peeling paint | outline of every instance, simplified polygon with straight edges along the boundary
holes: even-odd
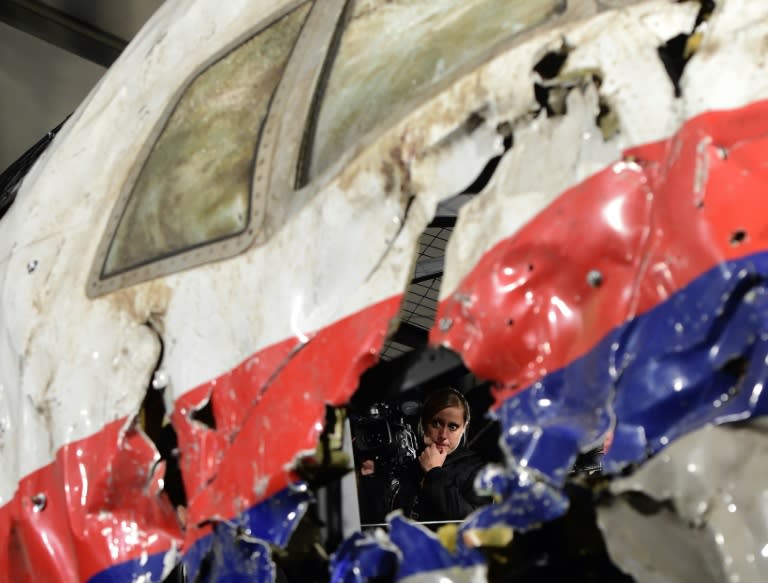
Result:
[[[193,578],[209,559],[209,580],[244,575],[266,582],[276,578],[270,545],[285,546],[310,503],[310,487],[298,480],[299,461],[316,447],[328,406],[346,403],[392,329],[412,270],[417,242],[439,202],[459,193],[501,157],[475,201],[463,209],[449,251],[433,341],[455,348],[477,375],[497,381],[505,464],[486,469],[476,485],[498,499],[462,524],[450,551],[428,531],[393,515],[388,538],[355,536],[340,547],[332,564],[334,581],[357,581],[374,575],[406,581],[483,581],[489,572],[477,542],[493,531],[510,535],[562,514],[568,506],[562,488],[576,455],[613,437],[605,468],[637,473],[611,487],[613,502],[600,512],[616,560],[643,579],[650,570],[639,551],[658,526],[636,516],[638,500],[648,503],[668,533],[667,546],[686,551],[700,577],[764,576],[758,557],[766,538],[764,522],[750,523],[758,490],[749,486],[750,459],[717,457],[702,471],[714,489],[718,479],[743,478],[721,486],[730,500],[682,477],[707,442],[702,427],[765,414],[764,377],[765,231],[761,222],[765,120],[765,100],[764,45],[768,9],[760,3],[724,0],[704,19],[700,3],[666,1],[577,3],[495,47],[434,85],[363,135],[311,182],[298,188],[277,178],[292,119],[268,117],[262,132],[276,141],[263,240],[236,256],[177,272],[90,300],[84,290],[106,218],[183,84],[211,60],[298,2],[167,2],[69,122],[22,186],[0,229],[2,298],[0,348],[0,577],[57,581],[159,579],[182,560]],[[165,460],[138,425],[175,431],[186,504],[174,509],[164,491]],[[657,48],[679,35],[690,35],[681,54],[687,59],[676,94]],[[152,385],[170,413],[170,425],[141,423],[138,413]],[[744,429],[737,451],[762,453],[762,428]],[[82,178],[70,168],[89,167],[89,204],[71,205],[83,195]],[[309,10],[308,23],[344,5],[325,0]],[[684,540],[685,519],[695,519],[700,548]],[[643,526],[633,537],[618,530],[625,516]],[[333,35],[332,18],[318,31],[310,23],[301,34]],[[303,55],[297,50],[285,70],[301,70]],[[551,67],[541,65],[550,53],[561,55]],[[735,111],[693,115],[728,106]],[[645,471],[663,462],[668,471]],[[733,450],[712,446],[719,457]]]
[[[432,339],[460,352],[468,366],[477,374],[497,382],[497,415],[503,427],[501,446],[508,455],[507,476],[497,473],[493,490],[505,500],[516,492],[558,491],[578,453],[597,446],[610,430],[614,438],[604,461],[607,471],[615,472],[661,450],[673,440],[707,423],[724,423],[764,414],[768,409],[761,391],[764,369],[762,319],[764,241],[757,236],[734,248],[725,234],[734,222],[752,234],[762,232],[759,222],[736,210],[726,214],[730,191],[719,186],[737,180],[748,215],[759,205],[762,170],[746,173],[730,158],[723,161],[709,145],[711,164],[703,209],[697,206],[697,162],[701,142],[739,148],[741,157],[751,158],[763,150],[766,101],[732,112],[716,112],[690,120],[672,140],[626,152],[633,162],[614,165],[570,189],[515,234],[497,244],[478,261],[474,269],[441,304],[436,317],[452,321],[451,329],[433,328]],[[552,493],[520,516],[521,528],[565,510],[565,504],[555,505]],[[479,511],[469,521],[493,525],[500,511],[491,508]],[[593,231],[578,249],[565,249],[588,224]],[[690,230],[675,228],[681,215],[694,216]],[[590,274],[600,271],[600,285],[590,283]],[[499,521],[515,524],[512,516]]]

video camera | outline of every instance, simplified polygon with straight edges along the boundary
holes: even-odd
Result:
[[[390,403],[375,403],[369,407],[365,413],[352,416],[353,442],[356,460],[371,460],[375,463],[377,473],[389,473],[405,467],[416,459],[418,446],[416,436],[411,426],[406,420],[398,405]]]

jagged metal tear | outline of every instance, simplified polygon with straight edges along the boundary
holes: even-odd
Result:
[[[667,582],[683,581],[718,582],[759,582],[768,580],[768,483],[765,479],[768,462],[768,420],[761,418],[746,423],[704,427],[679,439],[629,477],[615,480],[609,489],[613,497],[598,506],[598,518],[612,559],[625,571],[640,581]]]

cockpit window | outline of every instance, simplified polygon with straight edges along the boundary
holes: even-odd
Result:
[[[506,40],[560,12],[565,6],[565,0],[356,0],[354,4],[332,66],[317,114],[313,142],[307,146],[309,154],[304,171],[305,180],[313,179],[325,170],[387,116],[412,100],[458,72],[463,67],[482,58]]]
[[[308,11],[310,3],[305,3],[216,60],[190,82],[167,119],[129,191],[122,197],[113,220],[113,233],[98,280],[132,271],[151,263],[176,257],[173,268],[159,270],[165,273],[189,266],[178,260],[178,255],[212,243],[224,241],[253,231],[263,201],[252,200],[251,185],[259,134],[268,106]],[[192,264],[210,261],[212,252],[192,260]]]

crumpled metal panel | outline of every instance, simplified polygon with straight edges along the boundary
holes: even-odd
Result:
[[[763,417],[749,423],[705,427],[680,438],[629,477],[615,480],[609,488],[614,497],[598,507],[599,522],[606,534],[605,541],[614,561],[625,571],[641,581],[665,582],[682,581],[740,582],[765,581],[768,577],[768,486],[764,478],[768,461],[768,425]]]
[[[614,439],[605,461],[609,472],[644,460],[676,438],[706,424],[734,421],[766,413],[766,395],[762,391],[766,373],[764,286],[768,243],[763,225],[765,168],[753,162],[762,159],[768,145],[768,102],[760,102],[739,110],[708,113],[688,121],[672,139],[627,151],[623,160],[567,191],[516,234],[491,248],[452,294],[441,303],[432,339],[460,352],[470,368],[480,376],[498,381],[496,414],[503,425],[502,444],[509,457],[513,480],[531,474],[553,486],[560,486],[577,453],[598,445],[611,430]],[[530,524],[544,517],[535,512],[526,518]]]
[[[486,472],[480,485],[497,490],[503,501],[472,516],[461,532],[455,554],[443,552],[429,534],[398,519],[393,520],[394,553],[379,553],[369,543],[344,545],[335,562],[340,580],[363,573],[391,573],[392,555],[399,558],[396,577],[412,581],[483,577],[485,567],[476,561],[470,531],[497,523],[519,527],[560,514],[567,503],[558,489],[577,450],[600,442],[620,412],[612,456],[616,466],[644,458],[656,444],[727,412],[730,416],[760,413],[763,398],[745,384],[760,376],[761,337],[740,334],[762,316],[763,233],[760,225],[764,104],[731,113],[709,114],[690,123],[674,139],[628,151],[624,161],[601,171],[622,149],[667,136],[695,110],[705,111],[720,103],[701,90],[678,102],[655,53],[659,42],[692,26],[698,3],[644,2],[542,34],[478,67],[357,153],[344,168],[301,191],[271,192],[266,245],[232,258],[88,300],[83,292],[87,265],[115,198],[179,87],[210,59],[291,2],[198,2],[167,2],[67,125],[25,181],[0,230],[0,279],[3,283],[0,383],[1,452],[5,470],[0,479],[0,573],[11,580],[159,580],[183,557],[194,577],[204,554],[212,552],[209,577],[273,578],[266,543],[283,544],[307,503],[294,489],[296,461],[316,444],[326,403],[345,403],[363,369],[374,361],[398,308],[419,236],[440,199],[462,190],[501,149],[497,124],[506,123],[530,140],[503,157],[493,188],[510,188],[503,178],[518,171],[526,176],[523,210],[511,220],[519,227],[557,196],[557,202],[512,238],[512,247],[497,246],[506,217],[501,212],[468,238],[477,248],[448,265],[445,281],[460,281],[470,269],[492,281],[460,294],[449,285],[433,339],[453,345],[478,372],[501,381],[508,468]],[[688,418],[680,406],[654,426],[655,409],[613,395],[627,378],[653,389],[668,350],[716,346],[725,352],[700,357],[715,375],[710,385],[687,369],[673,377],[708,396],[717,395],[730,378],[744,378],[724,408],[702,400]],[[162,462],[137,420],[149,385],[162,391],[180,440],[182,470],[190,504],[184,525],[162,495]],[[573,45],[564,74],[602,70],[602,85],[572,86],[563,117],[531,119],[532,62],[560,45],[565,34]],[[658,301],[671,306],[711,274],[726,298],[706,297],[709,324],[697,327],[699,344],[631,344],[684,317],[685,300],[668,323]],[[616,139],[599,139],[594,119],[605,95],[621,121]],[[759,20],[756,6],[732,0],[711,28],[722,35],[722,22]],[[565,170],[544,167],[542,154],[579,135]],[[733,107],[766,96],[755,82],[741,88]],[[749,29],[737,35],[742,55],[754,55]],[[647,391],[650,401],[666,408],[672,393]],[[196,413],[209,405],[215,424],[205,424]],[[469,132],[466,120],[479,111],[480,126]],[[73,168],[89,168],[87,189]],[[714,37],[711,55],[731,37]],[[575,16],[594,16],[591,3]],[[680,217],[699,217],[680,227]],[[487,259],[500,248],[499,262]]]
[[[199,0],[165,3],[69,121],[24,181],[0,231],[0,280],[3,284],[0,317],[0,461],[0,579],[60,581],[159,581],[184,559],[191,577],[199,574],[202,554],[212,552],[207,578],[249,575],[272,580],[267,544],[283,545],[302,513],[307,499],[290,495],[298,462],[316,447],[328,405],[347,403],[363,370],[375,362],[409,280],[417,242],[439,202],[472,181],[491,157],[500,153],[502,137],[484,124],[470,136],[462,127],[468,113],[460,107],[424,132],[408,132],[414,121],[387,129],[379,140],[338,173],[300,191],[272,189],[265,219],[265,241],[235,258],[213,262],[89,299],[85,293],[88,265],[116,198],[183,84],[212,59],[297,3]],[[179,439],[180,464],[189,507],[174,509],[164,492],[164,461],[146,433],[141,403],[157,389],[170,417],[156,424],[170,422]],[[275,132],[292,120],[279,119]],[[212,422],[198,413],[210,409]],[[81,168],[89,168],[86,187]]]
[[[227,578],[235,579],[245,577],[253,581],[274,581],[274,566],[271,561],[270,545],[285,546],[296,526],[305,513],[311,496],[305,485],[298,483],[290,486],[237,516],[234,521],[220,521],[212,526],[212,534],[199,539],[185,550],[183,561],[188,579],[194,581],[217,581]],[[203,576],[200,572],[201,563],[207,559],[211,566]]]
[[[101,581],[130,580],[138,574],[158,580],[165,569],[162,551],[180,545],[179,529],[173,509],[160,498],[163,464],[152,467],[146,460],[160,461],[156,451],[145,435],[120,421],[107,426],[94,438],[71,443],[60,450],[54,463],[26,477],[21,483],[14,499],[0,510],[4,527],[0,536],[0,564],[9,581],[35,581],[39,576],[51,581],[82,580],[89,563],[79,557],[93,556],[92,563],[106,562],[112,556],[128,555],[136,546],[142,549],[135,559],[106,578],[93,578]]]
[[[524,469],[510,471],[509,467],[487,466],[477,477],[475,486],[478,490],[494,495],[497,501],[485,510],[481,509],[471,514],[459,528],[462,535],[460,546],[467,536],[472,541],[471,532],[477,529],[483,530],[502,525],[517,530],[524,530],[530,527],[533,522],[545,522],[559,517],[567,510],[568,504],[567,498],[558,487],[538,479],[534,465],[530,473]],[[516,459],[508,459],[507,463],[513,468],[517,467]]]
[[[276,544],[285,544],[290,529],[281,524],[290,516],[289,524],[295,524],[303,513],[298,506],[307,504],[304,499],[289,498],[278,504],[280,493],[296,481],[295,462],[304,453],[313,452],[323,425],[326,402],[340,404],[350,397],[360,375],[375,360],[375,351],[370,348],[382,344],[388,321],[396,315],[399,298],[337,322],[301,343],[290,339],[287,348],[278,346],[270,353],[279,355],[273,359],[268,350],[254,356],[226,375],[188,393],[179,399],[172,419],[179,432],[179,447],[189,454],[181,458],[188,499],[185,547],[190,548],[202,537],[209,537],[211,530],[210,520],[229,521],[238,516],[247,522],[247,530],[264,533],[259,539]],[[189,403],[199,399],[204,403],[210,399],[217,424],[215,430],[194,420]],[[225,539],[220,528],[214,539]],[[268,511],[253,512],[263,504]]]
[[[434,533],[396,512],[387,517],[388,527],[388,536],[381,531],[368,535],[355,534],[344,542],[333,558],[331,583],[362,583],[370,577],[379,577],[404,583],[439,583],[447,581],[458,583],[478,583],[486,580],[487,570],[483,553],[477,549],[461,544],[461,539],[457,539],[457,547],[453,552],[448,550]]]
[[[399,561],[397,548],[385,539],[381,540],[373,536],[357,532],[345,539],[334,554],[330,564],[331,576],[330,580],[334,583],[364,583],[372,579],[379,578],[383,580],[392,580],[396,574]]]

